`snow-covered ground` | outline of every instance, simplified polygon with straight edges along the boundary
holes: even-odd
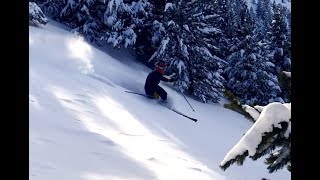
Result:
[[[30,180],[144,180],[160,179],[165,180],[256,180],[263,178],[274,180],[288,180],[292,177],[285,169],[269,175],[262,158],[256,161],[247,158],[243,166],[234,165],[225,171],[220,170],[219,165],[226,154],[252,125],[250,121],[236,112],[223,108],[223,104],[204,104],[187,98],[195,110],[194,113],[181,94],[171,89],[169,83],[160,83],[168,93],[168,97],[177,109],[199,120],[196,123],[161,106],[154,101],[141,96],[123,92],[127,90],[143,93],[144,82],[147,75],[151,70],[133,60],[130,54],[109,49],[107,54],[84,42],[81,38],[74,35],[51,19],[48,24],[40,28],[30,26],[29,37],[29,173]]]

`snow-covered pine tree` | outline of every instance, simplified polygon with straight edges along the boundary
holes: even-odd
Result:
[[[288,22],[286,18],[288,12],[287,9],[280,4],[278,4],[274,9],[274,14],[272,24],[271,34],[272,34],[271,38],[271,43],[270,47],[272,56],[271,60],[276,66],[276,73],[275,73],[278,77],[280,81],[280,85],[282,93],[281,95],[285,102],[291,101],[291,78],[287,77],[286,74],[291,72],[291,44],[290,40],[291,38],[291,34],[289,30]]]
[[[279,85],[277,76],[272,73],[272,68],[274,68],[274,64],[270,63],[266,57],[260,52],[265,52],[262,50],[263,46],[258,46],[256,41],[254,37],[248,35],[245,39],[238,44],[238,50],[231,54],[228,59],[229,65],[225,70],[226,78],[227,80],[226,87],[232,91],[237,97],[239,97],[242,104],[254,105],[259,104],[265,105],[271,102],[278,101],[283,102],[279,95],[281,91]]]
[[[255,26],[255,18],[254,20],[255,15],[253,9],[251,8],[252,11],[250,12],[247,5],[246,1],[240,0],[218,0],[219,4],[222,10],[221,16],[223,17],[223,23],[221,28],[224,33],[226,40],[224,40],[223,56],[221,57],[225,58],[234,52],[237,48],[236,48],[240,41],[244,39],[248,34],[252,33],[253,30]],[[254,17],[250,16],[254,14]]]
[[[260,28],[263,35],[264,37],[269,30],[270,32],[272,17],[272,9],[270,0],[257,0],[256,16],[258,21],[256,22],[258,27],[262,27]]]
[[[34,0],[43,11],[46,15],[54,19],[55,20],[59,21],[58,18],[60,14],[60,13],[63,8],[65,4],[65,1],[55,0]]]
[[[167,70],[168,74],[174,73],[178,74],[178,81],[174,84],[178,89],[183,91],[189,88],[191,82],[190,81],[190,67],[187,61],[186,55],[182,55],[186,52],[186,45],[178,43],[181,41],[181,35],[185,33],[183,27],[174,21],[181,22],[178,18],[183,18],[182,13],[179,9],[178,1],[171,3],[166,3],[165,7],[163,11],[163,17],[162,22],[154,21],[153,26],[153,35],[151,40],[154,45],[159,44],[156,50],[152,55],[148,61],[155,62],[161,60],[165,61],[168,65]]]
[[[277,78],[273,73],[274,64],[269,63],[268,51],[265,44],[260,44],[259,39],[264,37],[259,32],[257,36],[254,36],[254,32],[258,30],[254,31],[254,24],[247,6],[246,1],[236,1],[238,2],[230,5],[235,10],[234,12],[238,18],[236,22],[238,29],[229,40],[230,46],[229,50],[230,54],[227,59],[230,64],[224,69],[224,74],[227,81],[226,85],[227,89],[231,90],[240,100],[241,103],[253,105],[257,103],[262,104],[267,104],[274,101],[278,101],[282,102],[279,97],[280,89]]]
[[[71,28],[72,28],[72,32],[83,35],[85,39],[89,40],[89,41],[99,45],[101,35],[104,31],[103,23],[102,25],[101,21],[102,17],[102,13],[107,5],[104,2],[96,0],[81,0],[77,1],[73,0],[60,1],[40,0],[36,0],[41,2],[41,6],[45,9],[46,14],[55,20],[64,24]]]
[[[277,4],[275,0],[274,0],[270,3],[273,3],[271,4],[272,10],[272,12],[275,12],[276,7],[277,9]]]
[[[254,124],[244,135],[236,145],[229,151],[220,165],[220,169],[226,170],[229,166],[235,163],[241,166],[248,155],[251,159],[256,160],[262,157],[262,156],[269,155],[266,159],[267,168],[271,174],[272,173],[286,166],[289,171],[291,170],[291,103],[284,103],[274,102],[264,106],[259,106],[263,108],[257,120]]]
[[[49,21],[45,15],[42,11],[40,7],[34,2],[29,2],[29,24],[35,26],[46,25]]]
[[[272,20],[271,36],[270,40],[271,40],[273,52],[273,62],[276,66],[277,71],[279,74],[281,70],[286,71],[291,71],[291,44],[288,37],[290,36],[290,34],[288,30],[288,26],[286,22],[286,18],[282,11],[283,7],[280,3],[275,7],[274,11],[273,22]]]
[[[289,10],[287,9],[289,8],[283,7],[283,14],[285,14],[287,25],[288,23],[288,30],[291,35],[291,11]]]
[[[235,0],[218,0],[218,2],[220,5],[223,12],[222,14],[223,18],[224,16],[225,26],[224,30],[227,37],[232,38],[237,36],[237,31],[239,27],[238,21],[239,23],[239,17],[237,13],[237,11],[238,7],[236,3],[239,1]]]
[[[225,28],[223,28],[229,38],[232,38],[242,36],[242,40],[248,33],[247,30],[251,31],[252,29],[247,26],[253,26],[253,21],[251,16],[249,12],[249,9],[247,5],[247,2],[243,0],[218,0],[219,4],[223,9],[224,12],[222,16],[224,19]]]
[[[81,26],[89,19],[90,19],[90,14],[88,8],[92,3],[93,5],[94,0],[77,1],[73,0],[66,0],[63,8],[60,12],[59,16],[56,18],[61,22],[72,28],[77,28]]]
[[[136,1],[130,0],[126,1],[120,0],[109,0],[107,6],[103,19],[103,23],[107,25],[108,29],[103,38],[109,43],[116,47],[120,48],[122,45],[126,48],[130,46],[131,48],[135,45],[137,37],[137,31],[142,28],[147,17],[149,16],[152,5],[146,0],[140,0]]]
[[[99,45],[105,44],[104,42],[110,43],[115,47],[130,47],[134,46],[137,36],[137,31],[142,28],[145,20],[149,15],[150,7],[148,0],[109,0],[105,1],[95,0],[81,0],[77,1],[73,0],[59,1],[52,1],[38,0],[46,10],[46,12],[52,15],[54,19],[65,24],[73,29],[72,31],[81,34],[87,39]]]
[[[239,0],[238,2],[239,8],[238,6],[239,20],[238,19],[239,26],[238,33],[237,37],[242,37],[241,39],[245,38],[247,34],[252,34],[252,32],[254,28],[254,22],[252,17],[251,17],[249,9],[247,5],[247,2],[243,0]]]
[[[152,12],[153,12],[153,15],[158,16],[162,16],[163,14],[163,10],[164,12],[166,2],[169,2],[166,0],[149,0],[149,1],[153,6],[154,8]],[[162,18],[160,17],[156,17],[160,19]]]
[[[226,0],[219,0],[217,1],[202,1],[195,3],[191,3],[186,7],[188,14],[194,15],[187,19],[189,22],[187,27],[193,33],[187,34],[186,41],[188,45],[189,59],[191,60],[192,78],[191,88],[195,97],[203,102],[218,102],[221,96],[221,94],[225,81],[221,74],[226,63],[223,59],[224,59],[227,40],[222,29],[225,27],[224,11],[226,7]]]
[[[103,23],[102,24],[101,20],[103,16],[103,13],[106,7],[106,5],[104,2],[95,0],[85,0],[87,1],[83,1],[82,7],[80,9],[77,13],[77,21],[79,22],[78,27],[75,28],[71,31],[78,34],[80,34],[85,37],[85,39],[94,44],[101,46],[105,45],[104,41],[101,40],[101,36],[105,33],[107,29]]]
[[[140,56],[145,57],[142,59],[147,59],[151,57],[151,55],[155,52],[157,48],[160,44],[160,40],[161,40],[164,34],[163,18],[163,14],[165,7],[165,1],[161,0],[149,0],[150,4],[150,12],[148,17],[145,21],[142,27],[141,27],[137,33],[137,40],[135,46],[136,51]]]
[[[222,95],[221,91],[222,91],[224,80],[221,74],[223,65],[227,63],[217,56],[219,52],[221,53],[220,47],[222,43],[220,45],[222,34],[223,34],[219,27],[223,19],[216,12],[218,6],[215,1],[204,0],[198,1],[184,1],[178,0],[171,3],[167,3],[165,7],[164,21],[165,33],[157,50],[150,59],[150,61],[161,59],[166,61],[169,64],[168,73],[175,72],[179,78],[174,87],[182,91],[186,91],[191,95],[203,102],[218,102],[218,101]]]
[[[157,48],[158,47],[160,46],[161,41],[165,36],[166,32],[165,29],[165,25],[162,23],[163,19],[162,21],[154,20],[152,24],[151,31],[151,38],[149,40],[153,49],[154,49],[153,54],[154,52]]]
[[[250,12],[250,16],[253,22],[256,22],[257,20],[256,14],[253,8],[254,7],[250,7],[249,14]]]

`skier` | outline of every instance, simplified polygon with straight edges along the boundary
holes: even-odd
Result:
[[[162,102],[167,102],[167,93],[163,88],[159,86],[160,81],[171,82],[175,82],[175,80],[170,78],[164,77],[164,74],[166,70],[167,66],[165,62],[161,60],[156,64],[155,70],[149,73],[146,79],[144,88],[146,93],[146,95],[150,96],[151,98],[153,97],[157,99],[161,98],[164,101]],[[173,74],[168,77],[175,75]]]

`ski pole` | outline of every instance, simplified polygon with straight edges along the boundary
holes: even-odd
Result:
[[[195,112],[195,111],[192,107],[188,100],[187,100],[185,96],[181,90],[180,88],[180,91],[183,96],[188,103],[190,107],[191,107],[194,112]]]

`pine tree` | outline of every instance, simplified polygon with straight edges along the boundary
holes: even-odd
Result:
[[[105,33],[104,38],[106,41],[114,46],[119,48],[123,46],[126,48],[130,46],[131,48],[135,45],[137,37],[137,33],[143,26],[144,22],[149,15],[149,11],[152,6],[147,0],[141,0],[128,2],[126,3],[122,0],[109,0],[106,10],[104,14],[103,23],[108,27],[108,31]]]
[[[29,2],[29,24],[35,26],[46,25],[49,21],[42,11],[40,7],[34,2]]]
[[[276,66],[278,74],[282,70],[287,71],[291,71],[291,44],[289,40],[288,42],[288,36],[290,36],[287,26],[286,21],[284,14],[282,14],[282,5],[278,4],[276,10],[275,8],[274,17],[272,22],[271,41],[273,46],[274,52],[273,60]]]
[[[217,102],[222,96],[221,90],[222,91],[224,80],[222,76],[221,77],[222,68],[225,63],[218,55],[222,53],[220,49],[221,43],[222,31],[219,29],[222,19],[216,12],[214,7],[218,7],[215,1],[201,0],[203,1],[174,1],[174,3],[167,3],[165,7],[164,22],[165,32],[160,45],[157,50],[150,59],[150,61],[161,59],[166,61],[169,65],[168,73],[175,72],[179,78],[174,87],[179,90],[186,91],[191,95],[203,102]]]
[[[262,52],[262,47],[256,45],[259,44],[253,40],[256,40],[249,35],[237,45],[238,50],[229,56],[228,63],[229,61],[229,66],[225,69],[225,73],[227,77],[226,87],[232,91],[236,96],[240,98],[241,103],[251,105],[261,104],[265,105],[271,102],[277,101],[284,102],[279,96],[281,91],[279,85],[277,76],[273,75],[270,69],[274,68],[274,64],[270,63],[267,58],[260,54]]]
[[[154,12],[152,12],[155,17],[159,20],[163,19],[162,18],[165,7],[166,2],[169,2],[166,0],[149,0],[150,3],[154,6],[153,11]]]
[[[237,36],[237,31],[239,27],[238,21],[239,19],[239,17],[237,13],[238,11],[237,12],[238,7],[236,3],[238,1],[234,0],[230,0],[228,1],[222,1],[220,2],[224,4],[222,7],[224,12],[225,22],[225,35],[226,33],[227,37],[232,38]]]
[[[85,1],[77,16],[78,16],[79,25],[77,27],[73,28],[72,32],[79,34],[80,34],[85,37],[85,39],[92,43],[97,45],[102,46],[106,44],[101,38],[106,32],[107,30],[106,26],[103,24],[101,20],[103,16],[103,13],[106,7],[106,4],[100,1],[88,0],[89,1]]]
[[[99,36],[104,32],[104,28],[102,25],[100,20],[102,15],[102,11],[104,10],[106,5],[103,2],[95,0],[85,0],[77,1],[71,0],[61,1],[37,0],[42,3],[42,7],[45,9],[45,13],[55,20],[64,24],[71,28],[72,28],[72,32],[83,35],[88,41],[99,44],[100,40]]]
[[[279,96],[280,90],[277,77],[273,73],[274,64],[270,63],[268,55],[269,52],[263,44],[259,45],[260,41],[259,38],[263,38],[262,33],[256,30],[260,29],[254,29],[255,25],[245,1],[237,1],[237,3],[231,6],[234,8],[238,18],[237,24],[238,30],[229,41],[230,42],[229,49],[230,54],[227,59],[228,63],[228,67],[224,71],[224,76],[227,80],[226,87],[234,93],[239,98],[241,103],[253,105],[258,103],[261,104],[266,104],[270,102],[277,101],[283,102]],[[259,32],[258,36],[253,34]]]
[[[270,42],[271,40],[271,47],[272,53],[273,55],[271,59],[274,64],[275,64],[276,68],[276,73],[275,73],[279,78],[281,81],[280,85],[282,90],[282,96],[286,103],[287,102],[291,101],[291,84],[290,86],[286,85],[291,83],[286,82],[292,80],[287,78],[283,75],[283,71],[287,72],[291,72],[291,52],[290,33],[288,29],[287,21],[286,20],[285,11],[283,11],[283,6],[279,4],[278,4],[276,8],[274,10],[274,17],[272,23],[272,28]]]
[[[58,16],[59,18],[60,13],[64,6],[65,2],[65,1],[47,0],[35,0],[34,3],[35,1],[42,10],[43,10],[44,14],[45,14],[50,17],[54,19],[55,20],[59,21]]]
[[[250,7],[249,14],[250,12],[250,16],[253,22],[255,22],[257,21],[256,13],[255,12],[253,8],[254,7]],[[256,23],[254,23],[254,24],[255,24]]]
[[[238,37],[239,36],[240,36],[244,37],[249,34],[251,34],[254,28],[254,21],[253,17],[251,17],[249,9],[247,5],[246,1],[239,0],[239,27],[240,27],[238,31],[239,31]]]
[[[148,18],[151,7],[150,3],[146,0],[136,0],[138,1],[130,0],[110,0],[106,1],[90,0],[84,0],[76,1],[72,0],[60,1],[47,1],[39,0],[45,8],[47,13],[51,14],[54,19],[65,24],[73,29],[72,32],[83,35],[89,41],[99,45],[104,45],[106,42],[118,48],[123,47],[133,47],[135,44],[137,36],[137,32],[141,30],[146,19]]]
[[[149,0],[150,4],[150,10],[148,18],[145,21],[143,25],[139,30],[137,34],[137,40],[135,46],[135,48],[140,60],[143,59],[142,61],[147,64],[149,63],[143,61],[146,59],[150,58],[152,54],[156,51],[157,47],[159,47],[161,39],[163,38],[164,34],[164,26],[162,22],[163,22],[163,14],[165,7],[165,1],[161,0]]]
[[[257,22],[257,26],[260,27],[261,27],[261,30],[260,30],[262,33],[264,37],[268,31],[269,31],[271,27],[272,13],[271,4],[270,0],[257,0],[256,16],[258,20]]]
[[[269,81],[275,84],[269,89],[265,89],[270,95],[255,101],[253,97],[248,97],[248,101],[257,102],[282,101],[278,97],[276,71],[271,66],[282,58],[278,46],[274,46],[275,42],[274,28],[270,26],[272,13],[270,0],[256,0],[257,12],[249,11],[245,0],[201,0],[197,1],[191,0],[174,0],[170,1],[148,0],[109,0],[105,1],[91,0],[68,0],[62,1],[36,0],[45,13],[49,15],[54,19],[71,27],[73,32],[83,35],[89,41],[102,46],[109,43],[118,48],[133,47],[136,52],[150,58],[150,63],[161,59],[166,61],[169,65],[168,73],[175,72],[178,76],[178,81],[174,84],[174,88],[188,93],[203,102],[217,102],[221,96],[221,92],[225,83],[224,77],[230,83],[231,78],[236,79],[240,77],[231,77],[230,72],[224,70],[227,64],[226,59],[230,62],[229,68],[241,61],[256,62],[261,62],[261,77],[265,77],[264,84]],[[290,34],[287,32],[285,44],[282,48],[287,62],[291,59],[290,50]],[[289,19],[290,13],[283,8],[281,13],[290,29]],[[252,43],[247,43],[247,37],[253,38]],[[288,67],[291,63],[284,63],[283,69]],[[258,49],[251,52],[249,45]],[[221,73],[225,71],[229,75],[222,77]],[[241,72],[244,66],[238,67]]]
[[[226,38],[228,39],[225,44],[227,48],[222,50],[224,50],[224,59],[228,56],[233,53],[235,45],[239,43],[239,41],[243,40],[249,34],[254,30],[255,24],[255,19],[254,13],[252,8],[251,7],[252,12],[249,11],[247,6],[246,1],[240,0],[230,0],[225,3],[224,10],[227,13],[223,13],[224,21],[225,22],[222,28],[222,31],[225,32]]]

